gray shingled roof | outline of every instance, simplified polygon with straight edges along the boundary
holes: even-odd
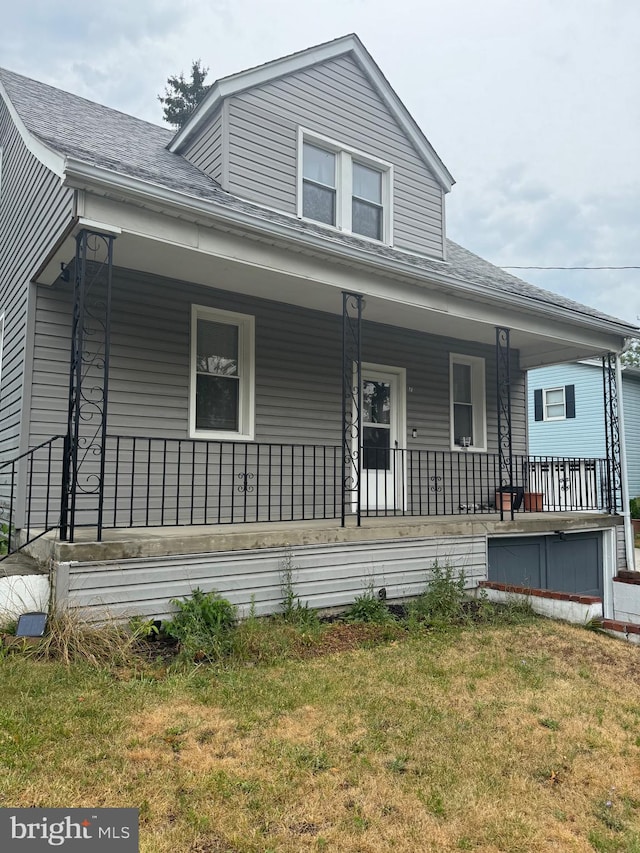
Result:
[[[50,147],[62,154],[94,166],[146,181],[161,187],[284,226],[292,232],[314,234],[332,245],[347,245],[360,251],[364,255],[382,257],[408,264],[427,276],[430,272],[448,275],[491,291],[527,298],[539,304],[551,305],[606,322],[628,327],[630,335],[637,331],[634,326],[551,292],[533,286],[493,265],[448,239],[448,259],[446,263],[335,232],[239,199],[223,191],[217,183],[179,155],[170,153],[166,147],[174,135],[172,131],[1,68],[0,78],[12,103],[28,130]]]

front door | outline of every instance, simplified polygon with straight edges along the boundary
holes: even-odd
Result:
[[[362,396],[363,400],[361,454],[362,464],[362,509],[374,512],[378,511],[401,510],[404,505],[404,480],[405,460],[404,440],[405,434],[404,369],[362,364]]]

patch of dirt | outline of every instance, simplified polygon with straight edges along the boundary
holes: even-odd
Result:
[[[404,636],[405,631],[399,626],[368,623],[349,623],[333,622],[318,640],[308,645],[301,644],[296,650],[296,656],[305,659],[346,651],[351,651],[369,645],[375,645]]]

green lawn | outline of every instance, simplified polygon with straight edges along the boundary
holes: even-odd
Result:
[[[14,653],[0,660],[0,803],[13,806],[132,806],[141,808],[141,851],[202,853],[288,851],[463,851],[619,851],[640,853],[640,649],[584,629],[539,620],[512,627],[481,626],[402,637],[382,645],[269,665],[200,666],[174,673],[163,669],[97,668],[33,660]]]

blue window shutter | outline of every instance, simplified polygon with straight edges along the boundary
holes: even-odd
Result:
[[[534,392],[534,411],[535,421],[543,421],[543,410],[542,389],[536,389]]]
[[[565,398],[566,414],[566,418],[576,418],[575,409],[575,385],[572,384],[565,386]]]

